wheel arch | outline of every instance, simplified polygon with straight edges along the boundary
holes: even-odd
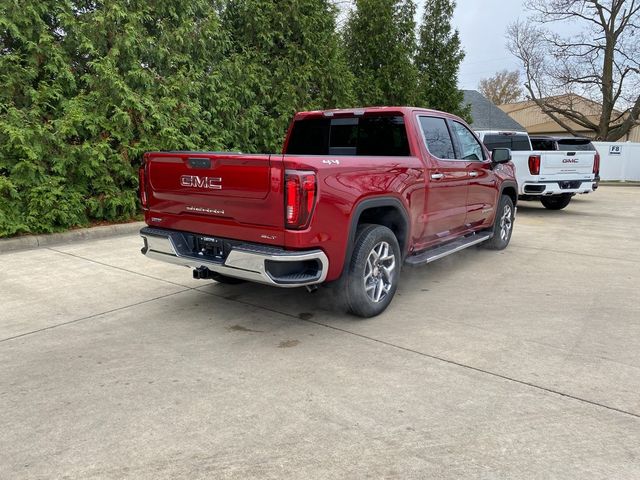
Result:
[[[401,254],[404,260],[407,251],[410,235],[410,229],[409,216],[403,204],[398,198],[392,197],[376,197],[374,198],[366,198],[357,203],[353,210],[351,215],[347,249],[346,248],[345,263],[343,269],[347,268],[349,260],[352,256],[358,225],[368,223],[382,225],[390,229],[396,237],[401,250]]]
[[[507,195],[512,201],[514,206],[518,205],[517,204],[518,198],[518,187],[516,183],[511,181],[506,181],[502,183],[500,191],[500,197],[503,195]]]

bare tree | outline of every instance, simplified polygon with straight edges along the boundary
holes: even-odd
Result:
[[[479,82],[478,89],[483,95],[497,105],[509,103],[513,103],[521,99],[523,94],[520,82],[520,74],[517,70],[513,71],[503,70],[498,72],[493,76],[489,78],[483,79]]]
[[[596,139],[615,141],[624,136],[638,121],[640,113],[640,0],[528,0],[524,5],[535,14],[528,20],[510,25],[507,34],[509,50],[523,62],[525,77],[525,87],[528,94],[544,112],[569,132],[576,134],[577,126],[593,132]],[[586,108],[581,95],[598,103]],[[571,33],[562,34],[560,30]]]

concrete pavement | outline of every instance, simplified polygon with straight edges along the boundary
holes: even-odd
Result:
[[[27,235],[10,238],[0,239],[0,254],[13,251],[18,251],[26,249],[47,246],[53,246],[61,244],[105,238],[120,235],[135,234],[145,225],[144,222],[131,222],[127,223],[115,224],[75,229],[60,233],[37,235]]]
[[[230,285],[191,280],[189,270],[144,259],[137,236],[123,236],[0,255],[0,478],[329,478],[640,479],[640,308],[637,293],[640,282],[640,190],[636,187],[603,187],[593,195],[576,197],[565,211],[551,212],[529,201],[520,205],[511,246],[500,253],[473,248],[420,269],[404,269],[398,294],[385,314],[370,320],[353,319],[332,307],[331,291],[280,290],[252,284]]]

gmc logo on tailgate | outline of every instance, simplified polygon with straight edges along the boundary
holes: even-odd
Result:
[[[570,163],[574,164],[579,163],[578,160],[574,159],[567,158],[562,160],[562,163]]]
[[[184,175],[180,177],[180,185],[184,187],[190,187],[208,189],[221,190],[222,188],[221,182],[223,178],[219,177],[204,177],[189,175]]]

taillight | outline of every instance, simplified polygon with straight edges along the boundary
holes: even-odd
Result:
[[[600,161],[600,155],[597,151],[595,154],[593,167],[593,171],[594,175],[598,176],[599,175]]]
[[[530,155],[528,161],[529,170],[531,175],[539,175],[540,171],[541,156],[539,155]]]
[[[307,227],[316,201],[316,176],[314,172],[303,171],[287,170],[285,173],[285,214],[286,228],[293,229],[303,229]]]
[[[142,208],[145,209],[147,208],[148,198],[147,200],[146,183],[145,167],[144,165],[139,168],[139,196]]]

